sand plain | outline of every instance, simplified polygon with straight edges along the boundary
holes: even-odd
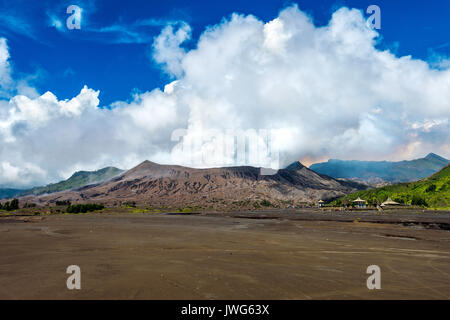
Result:
[[[262,212],[209,213],[194,214],[128,213],[112,209],[105,212],[73,215],[26,216],[16,215],[0,217],[0,299],[450,299],[450,212],[425,213],[417,212],[401,212],[377,214],[368,212],[349,213],[337,212],[323,212],[311,209],[291,210],[270,210]],[[66,267],[77,264],[81,269],[81,290],[68,290],[66,286]],[[381,290],[369,290],[366,285],[368,265],[378,265],[381,269]]]

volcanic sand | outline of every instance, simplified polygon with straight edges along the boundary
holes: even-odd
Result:
[[[116,213],[107,209],[107,213],[26,217],[14,216],[0,218],[0,299],[419,299],[450,299],[450,248],[449,213],[433,214],[366,214],[326,213],[310,210],[282,212],[182,215],[139,213]],[[369,290],[366,285],[368,265],[378,265],[381,269],[381,290]],[[66,268],[70,265],[78,265],[81,269],[81,290],[68,290]]]

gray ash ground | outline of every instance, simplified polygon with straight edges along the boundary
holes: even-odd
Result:
[[[372,212],[325,212],[312,209],[296,210],[274,210],[251,212],[182,214],[137,213],[121,209],[109,209],[104,212],[78,215],[20,216],[0,216],[0,299],[450,299],[450,212],[395,211],[380,214]],[[66,287],[66,267],[74,264],[80,266],[82,274],[82,289],[70,291]],[[381,267],[381,290],[368,290],[366,268],[375,264]]]

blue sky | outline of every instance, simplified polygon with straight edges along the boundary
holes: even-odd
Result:
[[[399,56],[410,55],[427,61],[435,53],[450,56],[450,22],[449,18],[450,2],[443,0],[421,1],[400,0],[394,1],[343,1],[328,0],[278,1],[248,1],[244,0],[216,1],[185,1],[179,0],[157,1],[140,1],[136,0],[122,1],[111,0],[105,1],[50,1],[0,0],[0,37],[7,37],[14,66],[14,72],[32,77],[32,83],[40,94],[50,89],[59,99],[68,99],[76,95],[84,85],[100,91],[101,105],[108,105],[117,100],[129,100],[133,92],[143,92],[164,86],[169,79],[151,58],[151,45],[154,37],[158,35],[166,23],[177,21],[185,21],[192,27],[193,37],[185,46],[196,46],[196,40],[207,26],[216,24],[234,12],[254,15],[264,21],[271,21],[282,8],[294,3],[311,16],[317,26],[326,25],[335,9],[346,6],[364,10],[371,4],[377,4],[381,8],[382,22],[380,47],[390,48]],[[67,30],[64,25],[68,15],[65,10],[69,4],[76,4],[83,8],[82,30]],[[51,26],[51,16],[59,19],[63,25],[62,32]],[[93,31],[113,26],[120,27],[122,31],[100,32]],[[136,33],[137,38],[123,39],[123,30]],[[137,27],[133,25],[148,20],[154,20],[153,25]]]
[[[297,160],[307,165],[333,158],[363,160],[399,160],[420,158],[431,152],[450,159],[450,1],[427,1],[304,0],[300,1],[192,1],[172,0],[160,1],[70,0],[56,1],[0,0],[0,187],[27,187],[59,181],[79,170],[94,170],[108,166],[129,169],[145,160],[198,167],[248,165],[278,168]],[[81,30],[70,30],[66,27],[67,9],[71,4],[82,8]],[[366,7],[376,4],[381,10],[381,30],[374,30],[367,25]],[[252,135],[243,155],[223,147],[224,142]],[[259,148],[266,147],[270,140],[272,152]]]

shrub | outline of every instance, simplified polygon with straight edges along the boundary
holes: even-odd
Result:
[[[136,202],[132,201],[126,201],[128,202],[124,202],[123,205],[127,207],[130,207],[135,208],[136,206]]]
[[[193,208],[189,206],[188,207],[182,208],[178,208],[177,212],[178,211],[180,213],[191,213],[193,212]]]
[[[2,209],[7,211],[11,211],[19,209],[19,200],[17,199],[13,199],[11,202],[7,201],[2,207]]]
[[[67,213],[83,213],[92,212],[97,210],[101,210],[105,207],[103,205],[99,204],[76,204],[74,205],[69,205],[66,210]]]
[[[11,202],[10,207],[11,212],[13,210],[15,210],[19,209],[19,200],[17,199],[13,199]]]
[[[271,202],[265,199],[263,200],[262,200],[260,204],[263,206],[269,207],[273,206]]]
[[[427,194],[428,192],[432,192],[436,191],[436,186],[435,184],[431,184],[433,185],[429,185],[426,189]]]
[[[411,203],[412,205],[423,206],[427,206],[427,204],[425,198],[422,197],[418,195],[414,195],[412,198],[412,202]]]
[[[439,190],[439,191],[443,191],[450,190],[450,181],[448,181],[444,184],[443,184]]]
[[[57,201],[54,203],[58,206],[67,206],[65,205],[70,206],[71,204],[72,203],[68,200],[65,200],[61,201]]]

